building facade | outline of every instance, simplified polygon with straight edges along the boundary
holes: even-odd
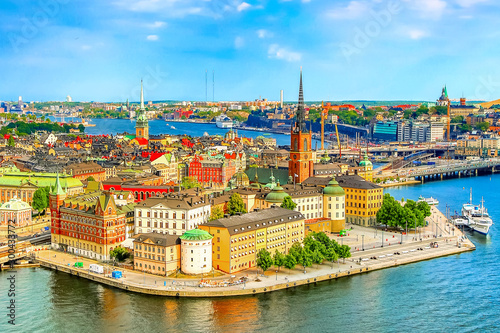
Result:
[[[134,269],[138,271],[165,276],[177,271],[180,267],[180,240],[178,236],[169,235],[154,233],[139,234],[133,241],[134,255]]]
[[[137,234],[154,232],[172,235],[181,235],[188,230],[194,229],[198,226],[208,221],[210,216],[211,208],[208,198],[204,196],[190,196],[173,194],[163,198],[149,198],[140,203],[135,206],[135,224],[134,229]]]
[[[126,214],[115,204],[113,196],[108,192],[98,191],[90,193],[68,197],[57,179],[55,190],[50,193],[51,225],[51,244],[53,248],[100,260],[110,260],[110,251],[121,244],[126,238]]]
[[[14,225],[17,227],[27,226],[32,224],[32,210],[31,206],[27,203],[15,197],[0,206],[0,225],[5,226],[9,225],[9,220],[14,221]]]
[[[198,227],[206,231],[213,236],[213,268],[231,274],[256,266],[257,253],[263,248],[273,254],[277,251],[286,254],[292,245],[296,242],[302,242],[305,234],[304,216],[297,212],[275,206],[269,209],[260,210],[241,215],[236,215],[212,221]]]

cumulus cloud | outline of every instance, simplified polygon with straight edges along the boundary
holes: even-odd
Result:
[[[286,48],[281,47],[277,44],[271,44],[268,50],[268,57],[271,58],[283,60],[290,62],[294,62],[299,61],[301,60],[302,56],[300,53],[286,49]]]
[[[165,26],[166,24],[165,22],[161,21],[156,21],[147,25],[149,26],[147,27],[154,28],[160,28]]]
[[[250,8],[251,8],[251,5],[249,3],[243,2],[241,4],[237,6],[238,13],[239,12],[241,12]]]
[[[424,30],[414,29],[410,29],[408,32],[409,37],[412,39],[417,40],[423,38],[427,36],[427,32],[423,31]]]
[[[273,34],[267,30],[263,29],[259,29],[258,31],[257,29],[257,33],[258,37],[264,39],[262,38],[267,38],[272,37]]]
[[[148,35],[146,38],[147,40],[152,41],[156,41],[158,40],[158,36],[156,35]]]
[[[483,3],[489,1],[487,0],[457,0],[457,4],[461,6],[462,7],[466,8],[471,7],[479,3]]]
[[[402,0],[407,3],[409,8],[420,13],[422,18],[435,19],[440,19],[447,7],[447,2],[443,0]]]
[[[333,19],[355,19],[362,16],[367,13],[370,7],[366,2],[362,1],[351,1],[344,7],[337,7],[331,10],[326,14]]]

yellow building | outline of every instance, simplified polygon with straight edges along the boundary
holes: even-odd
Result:
[[[262,248],[273,254],[277,251],[288,253],[289,248],[296,242],[302,242],[305,232],[304,216],[298,212],[275,206],[269,209],[259,210],[250,213],[218,219],[199,226],[200,230],[205,230],[213,236],[213,250],[212,263],[214,268],[229,273],[235,273],[255,266],[257,254]]]
[[[181,250],[181,242],[179,236],[173,235],[169,235],[158,233],[139,234],[134,240],[134,266],[135,270],[166,276],[176,271],[180,268]]]
[[[366,180],[372,182],[373,180],[373,164],[369,161],[368,156],[365,152],[364,159],[359,163],[359,167],[365,168],[362,170],[358,171],[358,175],[365,179]]]
[[[338,183],[345,190],[345,210],[346,222],[366,226],[372,226],[376,224],[376,214],[382,205],[383,199],[383,188],[371,182],[365,180],[361,177],[356,175],[339,177]]]

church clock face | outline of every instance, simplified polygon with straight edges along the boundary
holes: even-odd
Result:
[[[295,160],[297,159],[297,155],[295,153],[293,156],[294,161]]]
[[[305,153],[304,158],[307,159],[308,157],[307,153],[306,155]]]

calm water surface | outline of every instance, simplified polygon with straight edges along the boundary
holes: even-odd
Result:
[[[160,120],[151,120],[149,123],[149,133],[154,135],[165,134],[171,134],[175,135],[186,134],[192,136],[201,136],[206,132],[210,135],[225,135],[229,130],[216,127],[215,123],[192,123],[172,122]],[[131,133],[135,133],[135,120],[121,119],[91,119],[91,123],[97,125],[94,127],[86,127],[86,133],[91,135],[110,134],[114,134],[126,132]],[[237,130],[239,136],[255,138],[264,135],[268,137],[276,138],[277,145],[290,145],[290,135],[243,130]],[[81,121],[80,118],[71,118],[66,117],[64,121]],[[321,143],[317,140],[313,140],[313,149],[318,141],[319,148]],[[61,121],[61,118],[49,117],[53,120]],[[174,125],[175,129],[170,128]]]

